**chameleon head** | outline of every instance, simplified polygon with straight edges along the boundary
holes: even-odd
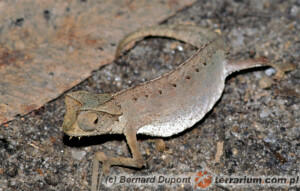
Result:
[[[62,126],[62,130],[69,136],[89,136],[94,135],[109,134],[112,130],[115,122],[118,122],[118,119],[121,114],[118,107],[111,107],[112,104],[108,104],[112,99],[111,95],[106,93],[100,94],[96,94],[84,91],[80,91],[67,94],[65,99],[66,107],[66,113],[64,117],[64,121]]]

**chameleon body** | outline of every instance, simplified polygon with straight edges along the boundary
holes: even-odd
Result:
[[[121,41],[116,52],[116,58],[130,44],[147,36],[159,36],[177,39],[191,44],[199,48],[197,52],[190,58],[182,64],[173,70],[155,79],[117,93],[107,94],[95,94],[83,91],[75,92],[67,94],[66,99],[67,110],[62,128],[63,131],[70,136],[86,136],[106,134],[124,134],[132,153],[132,158],[118,157],[109,157],[101,152],[96,153],[95,158],[92,189],[96,189],[96,171],[98,171],[97,162],[103,162],[103,170],[107,172],[111,165],[118,165],[136,167],[140,168],[145,164],[138,149],[136,138],[136,134],[144,134],[154,136],[167,137],[181,132],[190,127],[203,118],[206,113],[211,110],[214,105],[221,96],[223,91],[226,77],[230,74],[239,70],[261,66],[270,65],[274,67],[279,71],[284,71],[287,69],[269,62],[265,58],[251,59],[240,61],[226,60],[226,45],[224,41],[220,36],[213,32],[196,26],[188,26],[180,25],[178,26],[158,26],[145,28],[130,34]]]

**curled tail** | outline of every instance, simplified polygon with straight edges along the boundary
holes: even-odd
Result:
[[[202,47],[203,45],[208,43],[214,39],[218,38],[219,36],[218,34],[208,29],[207,29],[192,25],[159,25],[161,26],[156,26],[143,28],[127,35],[119,44],[117,48],[115,56],[116,60],[121,54],[124,49],[129,45],[146,37],[152,36],[172,38],[178,40],[188,43],[198,48]],[[131,45],[130,48],[132,47]]]
[[[285,72],[295,69],[295,65],[289,63],[275,62],[277,61],[272,62],[268,61],[268,59],[264,57],[260,57],[262,58],[249,59],[241,60],[235,61],[237,60],[227,60],[225,68],[225,75],[227,76],[231,74],[232,73],[242,70],[251,68],[267,66],[270,66],[276,69],[277,71],[275,78],[279,79],[282,78]]]

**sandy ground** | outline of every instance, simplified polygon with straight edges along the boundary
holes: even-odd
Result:
[[[200,1],[170,18],[164,23],[194,23],[200,26],[210,28],[222,34],[227,39],[231,58],[240,59],[252,57],[265,56],[272,59],[295,64],[297,69],[289,73],[279,82],[273,81],[274,70],[269,68],[250,70],[232,75],[227,79],[224,94],[211,112],[202,120],[193,127],[177,136],[164,139],[167,147],[166,151],[158,151],[151,137],[139,136],[140,149],[144,159],[148,161],[147,166],[141,170],[118,167],[112,167],[111,173],[147,175],[156,174],[176,175],[208,169],[214,174],[235,175],[251,175],[255,176],[266,175],[300,176],[300,114],[299,110],[300,104],[300,0],[258,0],[254,1],[246,0],[224,1],[213,0],[211,1]],[[123,136],[100,136],[77,139],[70,139],[60,131],[65,110],[63,95],[41,108],[0,127],[0,190],[89,190],[93,152],[100,150],[110,155],[121,156],[130,156],[126,143]],[[184,61],[196,51],[194,47],[174,40],[158,38],[150,38],[140,42],[129,52],[119,60],[120,64],[112,63],[93,72],[92,76],[69,91],[84,90],[98,93],[105,92],[115,92],[148,80],[160,75],[172,69]],[[113,188],[103,186],[102,190],[194,190],[191,186],[175,186],[161,185],[156,187],[121,185]],[[272,188],[255,186],[241,187],[213,185],[208,190],[268,190]],[[219,162],[216,158],[217,143],[223,146]],[[276,188],[284,190],[288,189],[295,190],[300,189],[299,183],[298,188],[295,186]]]

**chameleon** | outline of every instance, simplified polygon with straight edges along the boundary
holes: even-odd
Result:
[[[179,40],[199,48],[190,58],[171,71],[161,76],[154,79],[129,88],[116,93],[105,93],[97,94],[85,91],[78,91],[66,94],[65,100],[66,106],[66,112],[62,127],[62,131],[71,137],[91,136],[109,134],[124,134],[131,153],[132,157],[116,157],[108,156],[104,153],[100,151],[96,152],[93,164],[92,181],[92,190],[97,190],[97,182],[99,163],[102,162],[102,173],[108,173],[111,166],[115,165],[139,168],[145,167],[145,162],[139,150],[137,139],[137,134],[143,134],[158,137],[168,137],[179,133],[191,127],[205,116],[213,107],[220,98],[224,89],[226,77],[232,73],[251,68],[265,66],[269,66],[274,67],[277,71],[276,76],[280,78],[285,72],[293,69],[292,65],[271,62],[265,57],[241,60],[232,60],[228,59],[228,50],[224,38],[211,30],[192,25],[160,25],[158,26],[146,27],[129,34],[120,42],[116,50],[116,59],[120,56],[124,50],[131,48],[134,43],[148,36],[165,37]]]

